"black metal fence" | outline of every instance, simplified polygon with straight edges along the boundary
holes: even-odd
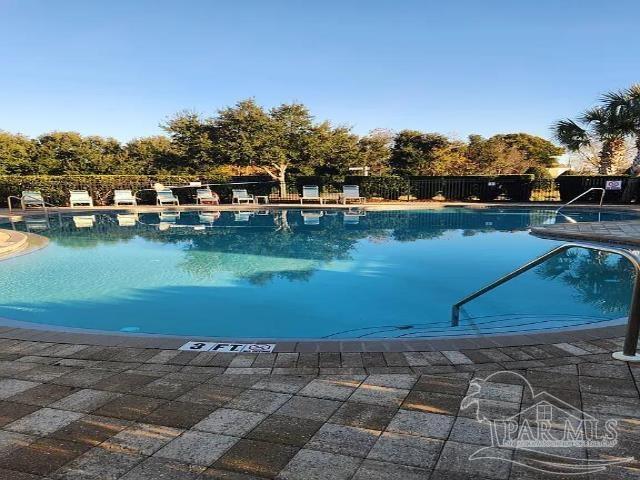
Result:
[[[281,196],[277,185],[272,183],[271,194],[272,200],[289,201],[298,201],[304,185],[318,185],[324,197],[331,198],[341,191],[343,185],[358,185],[362,196],[372,200],[399,201],[421,201],[436,200],[477,202],[567,202],[592,187],[606,188],[605,203],[635,203],[640,200],[640,178],[624,176],[583,176],[573,175],[561,176],[555,179],[535,179],[533,175],[499,175],[495,176],[459,176],[399,177],[390,176],[380,177],[363,177],[349,176],[340,178],[332,177],[298,177],[288,182],[287,196]],[[581,203],[598,202],[600,197],[596,194],[582,198]]]
[[[605,203],[633,203],[640,201],[640,178],[627,176],[592,176],[564,175],[554,179],[537,179],[532,175],[495,175],[491,176],[436,176],[408,177],[386,176],[291,176],[287,181],[287,192],[282,194],[278,182],[267,176],[247,176],[206,180],[214,184],[212,188],[218,193],[224,203],[230,202],[233,188],[246,188],[250,194],[268,197],[271,203],[280,202],[299,203],[303,185],[317,185],[323,197],[328,200],[336,200],[344,185],[358,185],[362,196],[374,201],[427,201],[431,200],[477,202],[567,202],[592,187],[606,188]],[[159,181],[168,185],[184,185],[193,179],[193,175],[165,177],[129,176],[36,176],[30,177],[0,176],[0,207],[4,206],[3,201],[10,195],[17,195],[23,190],[32,189],[41,190],[49,202],[62,205],[66,203],[69,189],[87,188],[98,205],[109,204],[113,189],[122,188],[137,190],[146,203],[154,203],[154,195],[141,190],[150,186],[153,181]],[[192,203],[196,187],[175,189],[182,203]],[[599,201],[599,192],[593,195],[583,197],[579,202],[584,203]]]
[[[358,185],[362,196],[372,200],[389,201],[427,201],[431,200],[477,202],[567,202],[592,187],[606,188],[605,203],[635,203],[640,200],[640,178],[616,176],[562,176],[555,179],[536,179],[531,175],[505,175],[501,176],[450,176],[412,177],[406,178],[389,176],[381,177],[297,177],[288,181],[286,195],[281,195],[278,183],[267,183],[260,189],[263,195],[268,194],[271,201],[290,202],[299,202],[303,185],[318,185],[323,196],[328,199],[336,198],[343,185]],[[581,203],[599,202],[599,193],[581,198]]]

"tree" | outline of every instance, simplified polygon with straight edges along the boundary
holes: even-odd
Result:
[[[105,138],[98,136],[89,136],[83,138],[83,150],[89,164],[89,171],[101,174],[113,174],[132,173],[126,161],[125,151],[119,141],[113,138]]]
[[[328,122],[323,122],[313,128],[311,140],[309,145],[310,151],[311,162],[315,167],[315,173],[322,175],[334,175],[349,174],[348,168],[361,165],[362,161],[358,143],[358,136],[352,133],[350,128],[345,126],[334,127]]]
[[[35,151],[34,143],[28,137],[18,134],[12,134],[4,131],[0,131],[0,174],[19,175],[24,175],[40,173],[38,165],[33,159]]]
[[[605,94],[603,100],[605,108],[611,112],[621,120],[621,127],[624,133],[635,137],[636,155],[632,163],[631,171],[636,175],[640,175],[640,84],[635,84],[625,90]]]
[[[178,164],[172,143],[167,137],[161,136],[153,136],[151,137],[139,138],[131,140],[126,144],[125,149],[129,167],[132,173],[139,173],[154,174],[162,172],[170,172],[173,165]]]
[[[613,166],[621,164],[625,153],[625,140],[626,132],[623,127],[623,120],[615,111],[602,107],[597,107],[585,111],[581,118],[582,122],[592,130],[593,134],[601,143],[599,173],[606,175],[614,173]]]
[[[558,164],[556,157],[564,153],[564,149],[554,144],[543,138],[525,133],[514,133],[512,134],[496,135],[491,139],[499,139],[503,141],[508,148],[514,148],[522,155],[524,163],[530,163],[529,168],[541,166],[544,167],[552,167]]]
[[[309,167],[317,165],[319,160],[312,148],[314,129],[313,118],[307,108],[301,104],[293,103],[291,104],[283,104],[270,110],[269,115],[271,122],[270,131],[273,143],[271,147],[267,149],[267,153],[263,158],[260,166],[273,178],[279,181],[281,195],[286,195],[286,171],[292,166],[305,166]]]
[[[362,164],[357,166],[366,166],[370,167],[371,171],[374,175],[384,175],[390,173],[390,159],[394,136],[391,131],[383,129],[377,129],[370,132],[365,136],[358,139],[359,160]]]
[[[619,165],[624,157],[625,148],[625,133],[622,127],[621,117],[608,108],[597,107],[584,112],[579,118],[579,124],[572,120],[563,120],[556,122],[552,128],[556,139],[571,152],[581,152],[597,143],[600,145],[598,156],[599,158],[598,173],[606,175],[613,173],[614,165]]]
[[[468,173],[485,174],[507,174],[522,173],[532,168],[548,167],[558,163],[554,158],[565,150],[542,138],[524,133],[515,133],[513,134],[499,134],[486,139],[478,135],[470,135],[465,154],[469,162]]]
[[[41,172],[54,175],[73,174],[103,174],[118,173],[119,168],[124,164],[124,151],[118,141],[112,138],[104,138],[96,136],[82,137],[78,132],[52,132],[39,136],[35,142],[37,163]]]
[[[252,99],[239,101],[235,106],[219,110],[217,116],[211,120],[212,136],[214,143],[214,152],[221,162],[228,165],[257,167],[279,183],[282,196],[286,195],[286,168],[282,171],[276,169],[284,161],[281,149],[276,143],[276,135],[274,122],[270,115]]]
[[[256,166],[279,183],[281,196],[287,195],[286,175],[291,169],[308,173],[315,169],[329,173],[341,170],[357,157],[357,138],[345,127],[332,127],[327,121],[316,125],[308,109],[304,105],[296,103],[280,105],[266,112],[252,99],[240,101],[234,106],[219,111],[217,116],[211,120],[212,137],[216,154],[222,162],[239,166]]]
[[[390,164],[395,174],[402,175],[438,175],[443,173],[446,169],[441,155],[442,151],[448,147],[449,141],[445,136],[435,133],[424,133],[412,130],[403,130],[395,136],[390,158]]]
[[[191,111],[182,111],[169,118],[161,127],[168,133],[173,147],[175,164],[171,166],[174,171],[184,170],[191,172],[208,170],[215,166],[216,162],[213,153],[213,142],[211,136],[211,126],[208,121],[202,120],[199,114]]]

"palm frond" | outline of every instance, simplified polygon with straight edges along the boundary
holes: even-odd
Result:
[[[625,137],[628,133],[628,127],[629,117],[622,109],[619,111],[602,106],[587,109],[579,118],[581,122],[589,126],[589,127],[597,137],[603,140]]]
[[[619,91],[608,92],[601,96],[601,100],[605,108],[612,110],[617,110],[623,107],[627,104],[629,98],[626,90],[617,90]]]
[[[617,120],[620,125],[620,128],[630,134],[636,133],[640,126],[640,84],[635,84],[624,90],[612,92],[610,92],[602,96],[603,106],[619,118]]]
[[[590,140],[588,131],[579,125],[574,121],[566,118],[555,123],[552,128],[553,134],[557,141],[566,148],[571,151],[577,151],[581,148],[590,145]]]

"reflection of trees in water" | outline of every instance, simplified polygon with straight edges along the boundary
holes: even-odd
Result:
[[[514,231],[527,229],[533,215],[532,211],[516,215],[499,212],[475,212],[459,209],[444,209],[425,211],[390,211],[368,212],[355,224],[344,225],[343,213],[324,211],[319,225],[306,225],[299,210],[279,210],[266,215],[254,215],[246,222],[236,222],[233,212],[225,212],[212,224],[214,228],[195,230],[189,227],[200,224],[198,212],[182,212],[174,224],[179,228],[158,229],[159,217],[154,213],[141,213],[135,226],[120,226],[114,214],[97,213],[94,228],[76,229],[71,217],[62,217],[62,224],[53,218],[52,228],[42,233],[61,245],[73,248],[86,248],[129,241],[139,237],[151,242],[179,244],[186,254],[180,268],[199,278],[214,278],[225,272],[263,285],[275,276],[295,280],[306,280],[325,263],[333,261],[348,261],[357,243],[365,239],[378,243],[392,241],[407,242],[437,238],[451,231],[462,231],[464,236],[493,231]]]
[[[536,273],[546,279],[553,280],[557,279],[574,289],[581,301],[595,306],[603,312],[617,312],[628,308],[635,275],[634,269],[628,260],[618,255],[594,251],[587,251],[580,249],[572,249],[562,254],[551,258],[535,269]]]

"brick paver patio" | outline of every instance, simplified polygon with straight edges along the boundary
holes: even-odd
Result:
[[[575,447],[575,457],[591,459],[640,456],[640,366],[613,361],[609,353],[621,348],[622,338],[599,340],[542,345],[442,352],[378,353],[299,353],[257,354],[196,353],[167,350],[76,345],[0,339],[0,478],[21,480],[50,479],[258,479],[262,478],[354,480],[419,479],[525,479],[566,477],[537,472],[500,459],[522,460],[526,452],[494,448],[493,459],[469,460],[469,456],[492,441],[487,425],[476,422],[474,410],[460,408],[471,380],[504,369],[524,375],[535,389],[544,390],[597,419],[618,419],[618,445],[605,449]],[[501,374],[486,385],[478,401],[486,414],[497,418],[512,415],[532,403],[532,394],[514,375]],[[634,461],[591,475],[572,478],[640,478],[640,462]]]

